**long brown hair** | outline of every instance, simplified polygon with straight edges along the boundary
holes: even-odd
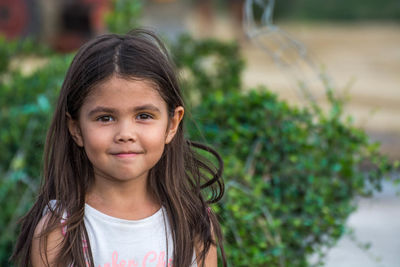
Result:
[[[137,29],[125,35],[105,34],[90,41],[80,48],[71,64],[63,84],[50,128],[48,132],[44,153],[44,177],[38,197],[32,208],[22,220],[21,232],[16,245],[12,259],[18,266],[30,266],[31,246],[35,230],[46,208],[51,212],[40,241],[46,247],[48,234],[54,230],[63,226],[60,222],[65,211],[68,215],[65,223],[67,232],[61,246],[60,252],[55,262],[55,266],[68,266],[72,263],[76,266],[86,266],[87,259],[90,266],[94,266],[89,243],[89,254],[85,256],[82,247],[83,239],[89,241],[84,222],[85,195],[94,178],[93,168],[83,149],[76,145],[68,131],[67,122],[68,112],[73,119],[77,119],[81,107],[92,88],[113,75],[128,79],[149,79],[155,83],[160,94],[167,104],[168,112],[172,117],[177,106],[184,106],[174,67],[162,42],[151,32],[141,29]],[[203,249],[198,252],[198,261],[203,262],[211,245],[217,245],[220,249],[225,267],[227,265],[222,244],[222,235],[216,216],[208,209],[208,204],[218,201],[222,197],[224,189],[221,177],[223,164],[219,155],[211,148],[185,139],[182,121],[174,138],[166,147],[160,160],[149,172],[148,185],[160,203],[165,207],[171,228],[174,247],[173,251],[173,265],[179,267],[191,266],[195,244]],[[203,149],[214,155],[218,162],[217,167],[198,152]],[[54,207],[49,205],[50,200],[57,200]],[[207,188],[206,193],[202,190]]]

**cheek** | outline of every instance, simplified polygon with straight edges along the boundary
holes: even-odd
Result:
[[[107,133],[103,132],[100,134],[93,131],[87,130],[83,135],[83,140],[85,149],[87,154],[97,153],[100,152],[106,148],[107,141],[108,137]]]
[[[166,138],[166,134],[165,127],[160,127],[159,129],[155,129],[151,131],[146,131],[146,133],[143,133],[142,138],[142,142],[145,146],[154,151],[158,151],[161,150],[161,154],[163,150],[165,145]]]

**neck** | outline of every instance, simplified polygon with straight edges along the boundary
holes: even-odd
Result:
[[[156,199],[151,193],[147,185],[147,179],[141,179],[127,182],[113,181],[96,177],[94,183],[88,191],[86,195],[86,203],[103,213],[107,214],[107,215],[123,219],[132,220],[142,219],[150,216],[160,209],[160,205]]]

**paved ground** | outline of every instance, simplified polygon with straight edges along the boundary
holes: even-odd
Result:
[[[349,218],[348,225],[354,228],[357,239],[363,243],[371,243],[371,248],[366,251],[360,249],[352,239],[345,235],[329,253],[325,267],[400,267],[400,197],[396,195],[396,190],[390,184],[386,184],[383,191],[370,199],[359,199],[359,209]]]

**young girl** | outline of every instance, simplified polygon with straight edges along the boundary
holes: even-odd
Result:
[[[221,251],[224,266],[226,266],[220,227],[208,204],[219,200],[223,193],[223,184],[220,179],[222,163],[217,153],[208,147],[184,139],[183,124],[184,106],[173,66],[163,45],[153,33],[142,30],[136,30],[126,35],[107,34],[96,38],[83,46],[78,52],[71,64],[62,87],[52,123],[48,133],[44,155],[44,178],[39,195],[31,210],[23,219],[21,232],[12,258],[17,266],[93,266],[98,267],[173,266],[177,267],[198,266],[217,266],[217,245]],[[211,153],[220,161],[218,168],[197,153],[200,148]],[[206,188],[210,189],[205,192],[211,199],[206,200],[201,190]]]

